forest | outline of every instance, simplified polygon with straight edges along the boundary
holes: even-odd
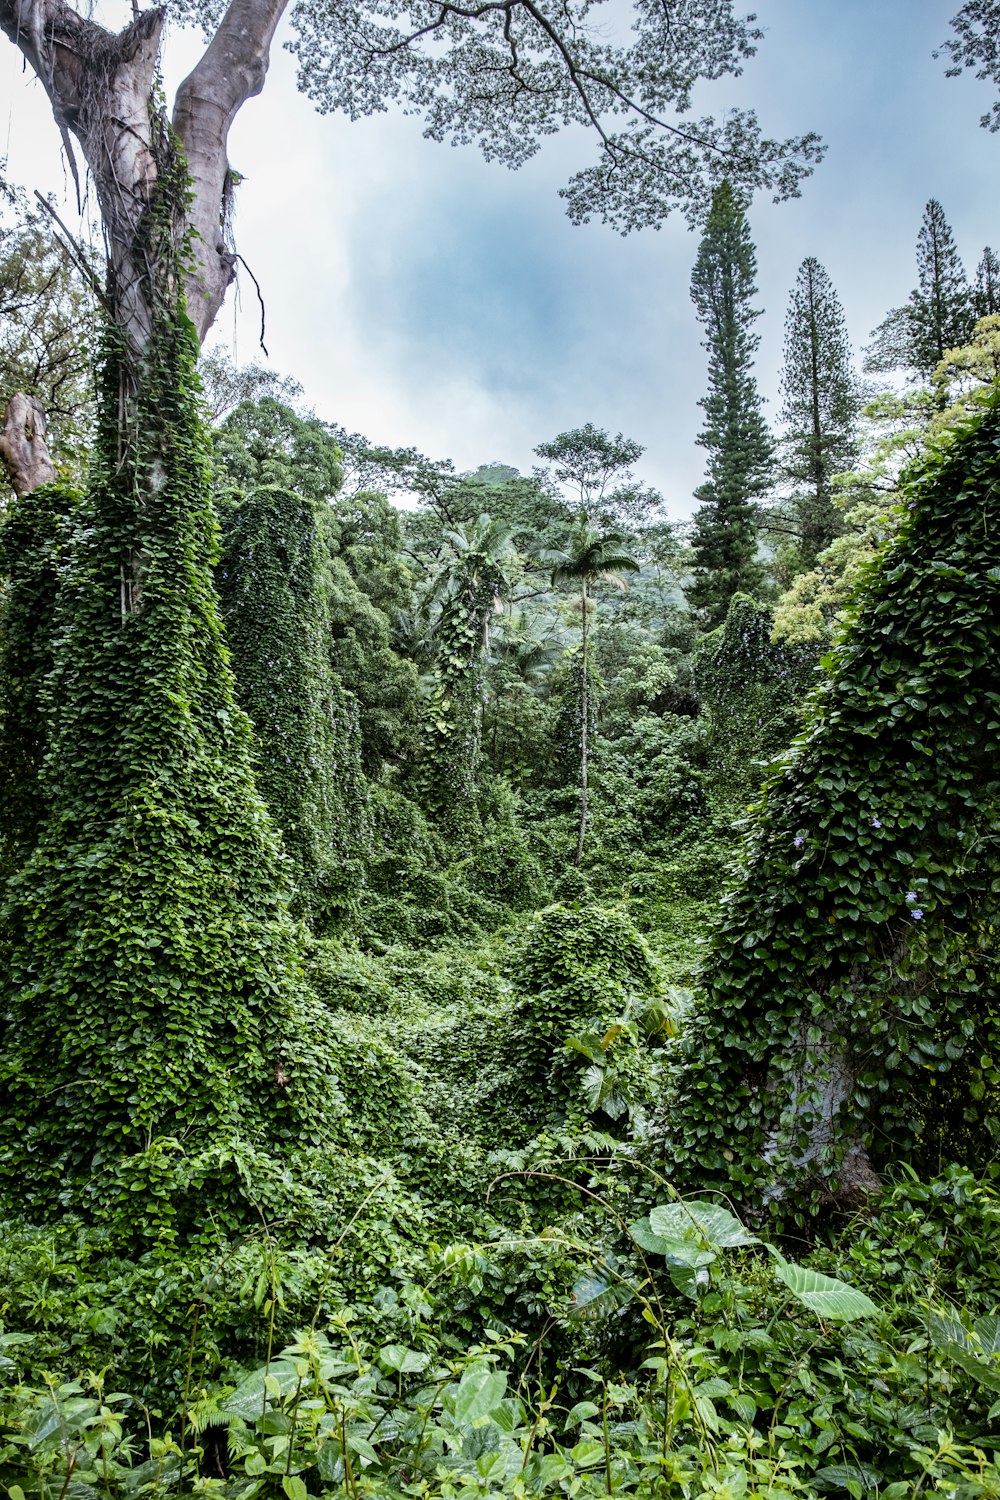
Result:
[[[1000,1012],[1000,254],[957,242],[942,202],[928,200],[894,306],[857,349],[829,272],[807,255],[781,309],[761,307],[753,195],[821,191],[819,137],[765,138],[751,110],[692,121],[694,86],[738,75],[762,34],[726,0],[638,3],[631,42],[612,42],[579,0],[298,5],[293,17],[301,87],[322,112],[422,111],[431,140],[458,140],[515,167],[561,125],[590,130],[597,159],[563,189],[570,219],[639,230],[677,211],[693,228],[689,297],[700,340],[701,482],[682,525],[643,473],[644,444],[588,414],[537,444],[530,474],[489,454],[472,470],[340,425],[293,377],[205,342],[238,272],[228,129],[264,80],[284,0],[123,9],[119,31],[61,0],[0,0],[0,27],[44,89],[76,183],[85,180],[102,225],[103,253],[70,231],[53,200],[0,176],[0,1295],[0,1485],[9,1500],[308,1500],[880,1497],[1000,1497]],[[952,20],[941,68],[1000,84],[997,0],[969,0]],[[168,107],[158,64],[166,22],[202,25],[206,50]],[[784,329],[779,404],[769,414],[759,385],[762,318]]]

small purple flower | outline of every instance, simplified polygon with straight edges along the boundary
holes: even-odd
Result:
[[[919,908],[915,908],[911,911],[911,915],[914,920],[921,920],[924,914],[923,910]]]
[[[803,847],[804,842],[804,838],[801,836],[796,836],[793,840],[794,847],[799,848]]]
[[[873,818],[871,821],[871,826],[876,829],[880,829],[882,825],[878,818]]]
[[[907,902],[914,902],[917,898],[917,894],[915,890],[908,890],[906,893],[906,898]]]

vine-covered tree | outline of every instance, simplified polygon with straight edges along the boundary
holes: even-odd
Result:
[[[785,1212],[801,1220],[808,1202],[872,1188],[881,1165],[905,1154],[928,1163],[949,1158],[997,1131],[995,921],[1000,859],[996,834],[1000,778],[992,744],[1000,708],[1000,640],[997,452],[1000,414],[995,391],[987,408],[961,420],[905,479],[906,516],[891,547],[865,577],[845,632],[828,660],[829,672],[808,706],[805,730],[769,779],[750,823],[740,870],[711,940],[703,1001],[688,1032],[664,1145],[676,1171],[714,1180],[758,1204],[797,1195]]]
[[[478,763],[482,724],[483,672],[489,649],[490,619],[510,590],[508,569],[514,556],[511,526],[483,514],[474,525],[445,531],[450,554],[444,561],[435,584],[442,601],[437,627],[437,655],[434,687],[427,705],[423,753],[418,774],[427,800],[449,832],[460,842],[467,842],[479,827],[476,800]]]
[[[694,580],[687,592],[690,601],[711,628],[724,621],[730,598],[737,592],[755,593],[763,578],[763,569],[757,561],[757,501],[767,492],[773,471],[773,444],[761,411],[761,399],[753,372],[753,357],[760,338],[751,331],[760,311],[751,305],[756,294],[756,256],[743,206],[730,181],[716,188],[692,275],[691,296],[705,332],[703,343],[709,354],[709,391],[701,402],[707,421],[697,440],[709,452],[708,476],[695,495],[701,503],[693,521]]]
[[[800,267],[786,317],[781,417],[787,428],[781,444],[781,470],[791,489],[791,528],[798,541],[799,565],[807,570],[839,530],[840,517],[833,503],[832,475],[852,468],[858,454],[857,422],[863,400],[851,366],[851,352],[842,306],[825,269],[814,257],[807,257]]]

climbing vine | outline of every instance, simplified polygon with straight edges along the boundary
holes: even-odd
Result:
[[[43,815],[38,778],[46,742],[44,701],[45,683],[52,666],[54,623],[61,576],[72,538],[73,518],[81,499],[76,492],[53,484],[14,499],[0,528],[0,572],[6,575],[0,619],[0,806],[4,807],[0,836],[0,877],[8,875],[23,861],[34,842]]]
[[[236,697],[255,727],[257,784],[294,864],[297,897],[293,908],[324,926],[353,899],[361,880],[358,852],[367,846],[367,805],[361,769],[357,706],[332,671],[330,622],[323,589],[324,548],[319,533],[316,503],[285,489],[263,486],[244,496],[231,496],[222,511],[223,549],[217,575],[221,612],[236,677]]]
[[[456,563],[446,581],[446,589],[437,626],[438,650],[434,684],[427,707],[419,779],[425,802],[438,817],[444,829],[458,839],[468,841],[479,829],[476,773],[480,746],[484,673],[490,616],[508,586],[502,559],[510,544],[510,528],[481,516],[478,531],[450,533],[459,550]]]
[[[160,172],[146,230],[152,328],[143,349],[128,345],[114,326],[105,335],[99,426],[89,487],[55,607],[52,666],[43,691],[46,751],[37,777],[44,819],[29,855],[7,884],[2,920],[0,1063],[0,1195],[16,1194],[26,1214],[68,1207],[94,1216],[128,1215],[131,1203],[153,1224],[161,1199],[175,1216],[185,1198],[171,1163],[188,1159],[188,1210],[197,1220],[247,1194],[247,1158],[283,1142],[321,1139],[337,1112],[339,1095],[324,1057],[321,1025],[300,994],[295,930],[285,914],[277,840],[253,780],[253,732],[235,697],[212,581],[218,535],[210,502],[207,439],[199,408],[196,337],[179,298],[175,207],[185,189],[184,170],[166,138],[160,144]],[[45,530],[43,497],[35,503]]]
[[[931,451],[904,484],[907,514],[896,540],[863,584],[840,642],[825,662],[827,678],[814,695],[805,729],[766,786],[749,828],[741,873],[728,898],[707,956],[701,1006],[687,1038],[664,1132],[668,1159],[685,1177],[733,1182],[747,1199],[779,1195],[791,1184],[811,1187],[812,1199],[873,1185],[872,1167],[898,1154],[961,1150],[971,1131],[996,1133],[1000,1119],[1000,1054],[996,1010],[994,917],[1000,885],[1000,772],[996,756],[1000,697],[1000,406],[995,402]],[[951,1110],[928,1104],[935,1088],[951,1095]]]

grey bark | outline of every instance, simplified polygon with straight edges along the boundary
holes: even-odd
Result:
[[[46,441],[46,418],[43,406],[36,397],[16,394],[8,401],[4,427],[0,434],[0,458],[6,468],[10,483],[16,495],[21,496],[57,479],[57,472],[49,453]]]
[[[150,315],[142,224],[157,173],[153,89],[164,19],[162,7],[143,11],[117,35],[83,17],[63,0],[0,0],[0,28],[18,47],[46,90],[57,124],[68,147],[70,131],[77,139],[98,193],[108,246],[112,311],[134,349],[142,349],[149,334]],[[233,180],[227,156],[228,133],[241,105],[263,88],[273,34],[289,0],[232,0],[203,57],[178,90],[172,123],[186,154],[193,189],[186,220],[176,226],[178,237],[192,230],[192,270],[186,279],[189,313],[202,340],[217,315],[234,275],[237,258],[224,233]]]

